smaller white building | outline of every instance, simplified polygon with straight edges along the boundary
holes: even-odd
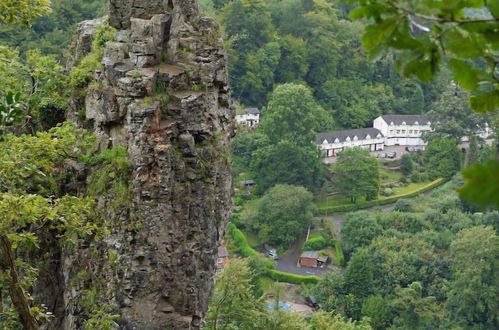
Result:
[[[385,137],[385,145],[390,146],[396,145],[405,146],[421,146],[426,144],[422,139],[423,133],[431,131],[431,123],[426,115],[382,115],[374,120],[373,127],[379,130]]]
[[[320,133],[316,135],[315,143],[317,146],[323,153],[325,157],[333,157],[346,148],[358,147],[366,149],[370,151],[384,150],[385,137],[377,128],[361,128],[359,129],[353,129]]]
[[[243,110],[236,113],[236,120],[238,124],[250,127],[255,127],[260,121],[260,111],[256,108],[248,108]]]

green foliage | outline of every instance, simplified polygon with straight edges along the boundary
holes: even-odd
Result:
[[[412,207],[411,202],[410,200],[401,198],[402,199],[397,200],[397,201],[394,206],[394,211],[405,212],[410,212],[412,211]]]
[[[337,265],[342,267],[345,266],[345,259],[342,247],[341,246],[341,242],[338,240],[333,239],[332,241],[331,241],[336,253],[336,261]]]
[[[472,228],[465,229],[460,232],[452,243],[450,249],[450,266],[453,272],[454,278],[450,285],[448,296],[447,305],[454,318],[460,321],[459,323],[466,328],[486,329],[495,327],[499,316],[498,312],[499,308],[497,299],[499,288],[499,281],[497,274],[499,259],[499,239],[495,231],[490,227],[477,226]]]
[[[95,138],[87,132],[76,129],[70,122],[52,129],[47,132],[38,132],[35,136],[27,135],[16,136],[7,134],[0,144],[3,151],[0,155],[0,191],[8,191],[12,193],[33,193],[59,195],[59,189],[57,182],[58,178],[62,173],[63,165],[67,158],[81,160],[82,154],[94,146]]]
[[[465,199],[483,208],[492,207],[499,208],[499,178],[497,174],[499,171],[499,162],[495,160],[490,160],[485,164],[475,164],[463,171],[463,176],[467,183],[460,191],[460,196]]]
[[[244,257],[258,256],[259,254],[256,250],[252,249],[250,245],[248,243],[245,236],[244,235],[239,229],[237,229],[235,225],[231,223],[230,222],[227,228],[227,231],[233,240],[235,244],[237,254],[238,253]]]
[[[0,39],[2,44],[18,48],[23,55],[29,50],[37,48],[44,54],[49,54],[54,55],[60,58],[70,42],[74,34],[67,31],[75,31],[76,24],[82,21],[104,16],[105,14],[105,2],[100,0],[51,0],[52,11],[45,16],[36,18],[30,21],[31,27],[7,24],[0,24]],[[36,0],[24,0],[20,2],[29,2],[36,3]]]
[[[326,113],[323,108],[319,106],[312,96],[310,89],[303,85],[295,84],[284,84],[276,87],[270,96],[267,108],[263,111],[262,118],[260,125],[263,133],[267,135],[269,139],[272,143],[276,143],[282,140],[292,141],[295,145],[308,146],[313,139],[316,133],[331,127],[330,117]]]
[[[394,327],[403,327],[409,324],[417,329],[440,328],[444,323],[446,317],[445,312],[441,305],[436,301],[435,297],[429,296],[424,298],[422,284],[418,282],[413,282],[406,288],[397,288],[396,292],[397,296],[392,302],[392,307],[394,310],[396,315],[393,322]]]
[[[35,128],[41,123],[42,128],[47,129],[56,125],[61,121],[59,116],[58,120],[51,119],[47,114],[52,108],[65,109],[67,105],[67,100],[65,94],[65,89],[67,85],[67,77],[64,76],[62,67],[54,57],[42,55],[39,50],[31,50],[21,56],[16,49],[0,46],[0,79],[2,82],[0,89],[1,100],[11,92],[14,96],[18,94],[17,101],[11,105],[19,104],[21,106],[15,108],[19,113],[21,109],[23,114],[17,113],[16,117],[18,122],[25,118],[25,126],[29,126]],[[7,124],[0,122],[0,126]],[[4,106],[9,105],[4,102]]]
[[[302,187],[286,185],[276,185],[265,194],[256,204],[255,212],[246,216],[245,223],[251,223],[259,230],[258,234],[262,242],[285,249],[291,245],[310,225],[314,210],[314,206],[312,202],[313,195]]]
[[[344,277],[346,290],[357,297],[366,297],[372,293],[373,289],[373,278],[372,261],[366,249],[360,249],[354,254],[352,256],[345,271]]]
[[[401,172],[406,176],[410,175],[412,173],[413,169],[413,162],[410,155],[407,154],[403,154],[401,158],[400,167]]]
[[[468,106],[466,101],[470,94],[461,89],[457,86],[449,85],[433,104],[431,110],[427,113],[432,124],[432,131],[429,137],[435,137],[435,136],[459,140],[465,136],[470,137],[476,134],[478,130],[484,129],[490,118],[472,111]]]
[[[218,329],[216,328],[234,329],[238,328],[249,329],[255,328],[255,324],[261,316],[264,310],[262,301],[258,300],[253,295],[251,282],[254,275],[245,260],[237,259],[231,259],[227,264],[217,280],[215,289],[206,318],[207,322],[206,329]]]
[[[447,181],[443,178],[439,178],[420,188],[416,190],[407,193],[394,195],[386,198],[354,204],[337,206],[328,206],[319,208],[319,212],[321,215],[325,215],[337,212],[350,212],[372,207],[376,206],[380,206],[390,204],[402,198],[410,198],[431,190],[441,185]]]
[[[371,295],[364,300],[362,308],[362,315],[368,317],[370,325],[376,330],[380,330],[387,329],[390,323],[390,314],[389,307],[386,301],[383,297],[379,296]]]
[[[131,168],[131,164],[128,158],[128,153],[126,149],[122,147],[117,147],[106,150],[90,159],[86,162],[96,167],[88,179],[87,193],[89,196],[98,197],[108,193],[114,197],[111,205],[115,209],[119,207],[127,206],[130,201],[130,193],[128,187],[128,181]]]
[[[266,191],[277,184],[286,184],[302,186],[312,191],[313,189],[321,186],[325,179],[325,169],[319,158],[315,147],[311,144],[302,147],[298,146],[293,142],[285,140],[280,140],[279,142],[256,150],[251,156],[252,161],[251,168],[262,192]]]
[[[39,16],[41,16],[49,14],[51,10],[50,7],[50,0],[4,0],[0,5],[0,22],[30,26],[32,20]]]
[[[84,57],[81,62],[72,68],[69,75],[70,85],[75,88],[81,88],[86,86],[94,77],[94,71],[101,67],[101,62],[104,50],[105,43],[109,41],[114,41],[116,30],[108,25],[108,22],[107,22],[98,27],[92,45],[92,51]]]
[[[321,281],[321,278],[317,276],[308,276],[298,275],[290,273],[281,272],[276,270],[270,270],[269,272],[269,276],[273,279],[277,281],[295,284],[315,284]]]
[[[341,235],[344,249],[347,253],[347,255],[352,255],[355,250],[362,247],[368,246],[374,238],[382,234],[382,229],[375,217],[372,213],[365,211],[358,211],[360,212],[351,213],[346,216],[343,222],[341,230]]]
[[[23,120],[24,109],[25,107],[21,100],[21,94],[19,93],[15,94],[10,91],[5,94],[0,91],[0,137],[2,137],[4,133],[2,127],[9,126],[19,123]]]
[[[499,104],[498,82],[495,75],[496,58],[498,44],[493,32],[497,27],[497,11],[494,2],[477,1],[431,2],[412,2],[394,3],[388,0],[350,0],[352,4],[360,5],[349,14],[351,19],[371,19],[370,23],[365,29],[362,42],[371,59],[377,58],[389,48],[394,49],[398,55],[398,67],[405,76],[415,76],[423,81],[430,81],[439,70],[443,62],[449,61],[454,80],[474,93],[470,100],[470,105],[474,110],[482,112],[495,110]],[[487,14],[482,14],[478,17],[469,15],[472,9],[478,8],[488,10]],[[486,65],[477,65],[481,62]]]
[[[326,245],[326,241],[323,236],[319,236],[317,237],[311,238],[305,242],[302,248],[303,251],[318,250],[319,250],[323,249]]]
[[[341,193],[350,198],[352,203],[356,203],[357,197],[365,196],[367,200],[372,200],[377,198],[380,187],[379,168],[378,161],[369,155],[368,151],[357,148],[343,150],[339,155],[337,162],[334,167],[335,174],[333,178],[333,182]]]
[[[449,179],[460,169],[461,165],[460,157],[461,157],[460,151],[457,146],[457,142],[455,140],[446,138],[435,138],[430,140],[425,150],[424,157],[425,166],[428,170],[428,174],[431,180],[441,177]]]

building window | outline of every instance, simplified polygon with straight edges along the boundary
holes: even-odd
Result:
[[[396,133],[399,134],[400,134],[400,130],[396,130]]]
[[[221,264],[223,261],[223,259],[221,258],[217,258],[217,264]]]
[[[416,130],[414,132],[415,134],[419,134],[417,133],[420,131]]]
[[[406,130],[402,130],[402,134],[405,134],[406,132]]]
[[[393,135],[394,131],[395,130],[390,130],[390,135]]]
[[[409,130],[409,134],[413,134],[413,130]]]

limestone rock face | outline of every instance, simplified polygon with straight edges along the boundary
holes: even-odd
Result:
[[[102,251],[114,251],[116,258],[114,273],[106,275],[106,287],[115,310],[122,316],[118,321],[121,329],[201,329],[213,288],[217,246],[224,232],[230,206],[231,186],[230,166],[228,160],[228,141],[234,132],[233,115],[229,108],[226,61],[217,24],[212,19],[200,17],[197,0],[109,0],[109,24],[118,30],[115,41],[106,43],[101,69],[96,72],[94,81],[85,98],[86,122],[92,124],[102,149],[118,146],[127,148],[132,165],[130,180],[131,205],[127,212],[115,213],[108,209],[108,215],[113,225],[113,233],[102,244]],[[81,325],[77,309],[71,302],[77,300],[78,290],[65,290],[66,315],[60,327],[66,329],[79,329]],[[65,262],[64,276],[68,287],[73,270],[70,262]],[[99,208],[106,209],[110,197],[103,196],[99,202]],[[83,22],[77,32],[90,30],[85,28],[90,22]],[[78,35],[78,39],[85,40],[85,35]]]

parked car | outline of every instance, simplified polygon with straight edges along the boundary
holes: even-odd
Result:
[[[382,153],[377,155],[379,158],[386,158],[386,154],[385,153]]]
[[[392,159],[396,157],[397,153],[395,152],[390,152],[386,154],[387,159],[388,158],[392,158]]]
[[[265,253],[265,257],[266,256],[274,260],[278,260],[279,258],[275,249],[271,249],[269,250]]]

